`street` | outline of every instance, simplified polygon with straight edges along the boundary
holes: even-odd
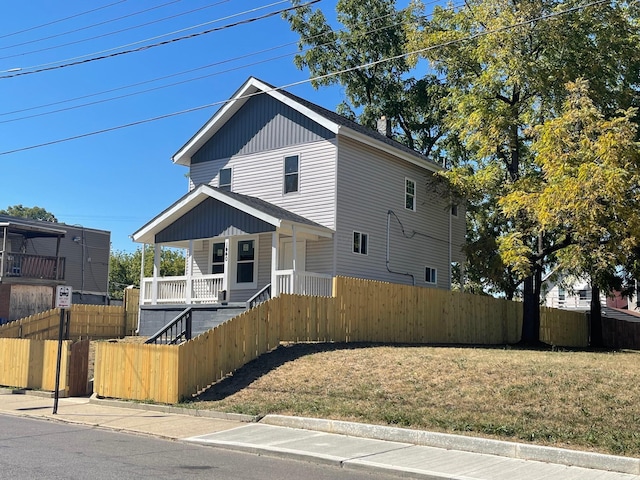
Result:
[[[133,478],[248,480],[278,479],[283,480],[316,479],[381,480],[396,477],[345,470],[334,466],[313,464],[304,462],[263,456],[189,444],[181,442],[116,432],[79,425],[0,415],[0,479],[14,480],[51,479],[74,479],[111,480]]]

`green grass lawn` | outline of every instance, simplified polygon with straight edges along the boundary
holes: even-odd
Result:
[[[640,456],[640,352],[541,351],[506,348],[469,348],[324,344],[301,344],[282,347],[250,363],[187,404],[189,407],[255,415],[272,413],[351,421],[487,437],[629,456]]]

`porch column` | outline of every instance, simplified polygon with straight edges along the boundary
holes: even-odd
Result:
[[[187,305],[191,304],[192,298],[192,281],[193,259],[193,240],[190,238],[189,243],[186,265],[186,297],[185,301]]]
[[[226,294],[225,298],[221,299],[218,293],[218,302],[224,301],[229,302],[230,298],[229,286],[231,282],[229,281],[230,271],[230,262],[229,258],[230,252],[230,238],[226,237],[224,243],[224,261],[223,272],[222,289]]]
[[[158,278],[160,269],[161,253],[161,249],[160,245],[156,243],[154,246],[154,262],[153,267],[152,290],[152,305],[157,305],[158,289]]]
[[[292,250],[293,248],[292,255],[292,293],[297,294],[301,293],[301,292],[298,286],[297,264],[296,266],[297,260],[297,244],[296,229],[295,225],[292,225]]]
[[[0,257],[0,278],[4,277],[5,271],[5,262],[6,250],[7,236],[8,232],[7,231],[7,227],[4,227],[3,231],[3,235],[2,254]]]
[[[278,291],[277,278],[276,272],[278,268],[278,256],[279,234],[273,231],[272,236],[271,261],[271,296],[274,297],[278,296],[280,292]]]

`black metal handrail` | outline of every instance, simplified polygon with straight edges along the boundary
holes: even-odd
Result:
[[[146,341],[145,344],[157,344],[174,345],[192,339],[192,308],[190,307],[183,311],[170,322]]]
[[[247,307],[250,309],[270,299],[271,297],[271,284],[268,284],[257,293],[253,296],[247,301]]]

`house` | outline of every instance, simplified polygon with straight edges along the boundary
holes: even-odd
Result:
[[[73,303],[104,304],[108,302],[108,271],[110,247],[110,232],[77,226],[18,218],[0,214],[0,318],[3,322],[11,321],[52,308],[55,296],[55,286],[60,285],[71,285],[73,293]]]
[[[243,306],[257,299],[287,293],[331,295],[332,277],[345,276],[439,288],[451,288],[451,262],[462,262],[465,227],[463,205],[455,205],[435,188],[434,174],[443,169],[425,157],[388,137],[388,125],[382,121],[383,133],[368,129],[335,113],[257,79],[249,78],[223,107],[173,156],[173,163],[189,168],[189,191],[132,235],[134,241],[155,246],[154,276],[142,279],[140,323],[159,317],[169,319],[168,311],[182,310],[186,304],[203,308],[225,302]],[[181,277],[159,277],[160,247],[179,247],[187,251],[186,273]]]

